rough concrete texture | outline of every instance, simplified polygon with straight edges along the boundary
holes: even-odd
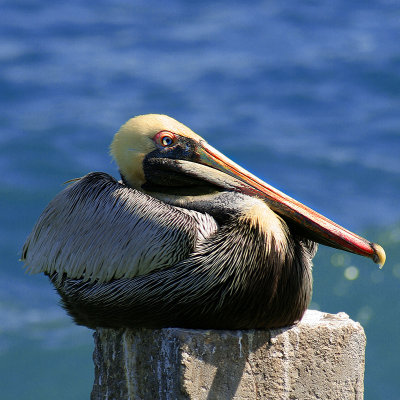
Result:
[[[243,331],[192,330],[172,328],[153,330],[149,329],[127,330],[98,329],[94,335],[96,348],[94,352],[95,378],[91,400],[131,399],[154,400],[193,399],[197,400],[254,399],[363,399],[364,352],[366,341],[363,328],[343,313],[334,315],[308,310],[301,322],[294,326],[281,329],[260,331],[253,330]]]

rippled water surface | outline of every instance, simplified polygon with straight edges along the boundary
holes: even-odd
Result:
[[[63,181],[99,169],[117,176],[117,167],[109,160],[108,147],[114,133],[123,122],[134,115],[152,112],[168,114],[187,124],[216,147],[264,179],[349,228],[384,246],[389,259],[381,272],[370,261],[322,247],[315,260],[313,307],[330,312],[344,311],[363,324],[367,334],[366,399],[399,399],[400,283],[400,50],[400,7],[396,1],[304,2],[294,5],[257,1],[215,2],[64,1],[0,1],[2,20],[0,27],[0,186],[2,205],[0,209],[0,372],[1,399],[88,399],[93,378],[91,330],[73,325],[59,306],[57,296],[44,276],[25,276],[18,259],[21,246],[44,206],[62,187]]]

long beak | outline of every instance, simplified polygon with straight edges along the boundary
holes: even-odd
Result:
[[[235,163],[204,141],[201,141],[198,150],[198,162],[218,170],[234,177],[246,185],[236,188],[245,193],[260,197],[267,202],[270,208],[275,212],[295,222],[303,227],[315,241],[343,250],[370,258],[382,267],[386,259],[385,250],[379,245],[371,242],[342,227],[320,214],[264,182]]]

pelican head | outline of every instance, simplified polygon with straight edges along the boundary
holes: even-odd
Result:
[[[143,165],[144,158],[149,154],[157,150],[164,150],[164,156],[172,155],[171,149],[175,148],[179,139],[181,143],[185,137],[199,143],[202,138],[187,127],[169,116],[156,114],[147,114],[138,116],[130,119],[123,125],[115,135],[111,147],[111,153],[116,162],[125,181],[131,186],[135,188],[140,188],[146,181]]]
[[[138,189],[171,204],[197,209],[199,203],[194,200],[204,198],[209,204],[221,192],[237,192],[263,200],[274,213],[299,229],[305,237],[316,242],[370,258],[380,265],[384,264],[386,255],[382,247],[353,233],[259,179],[238,165],[208,144],[203,138],[181,123],[166,115],[150,114],[135,117],[126,122],[116,134],[111,145],[111,153],[118,165],[122,179],[130,187]],[[213,207],[199,210],[213,214]]]

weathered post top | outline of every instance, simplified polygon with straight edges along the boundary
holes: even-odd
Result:
[[[290,327],[274,330],[225,331],[177,329],[179,328],[124,330],[99,329],[94,333],[96,347],[94,352],[95,378],[91,399],[140,399],[145,400],[166,399],[209,399],[330,399],[363,399],[364,354],[366,341],[364,331],[360,324],[353,321],[343,312],[335,315],[308,310],[300,323]]]

